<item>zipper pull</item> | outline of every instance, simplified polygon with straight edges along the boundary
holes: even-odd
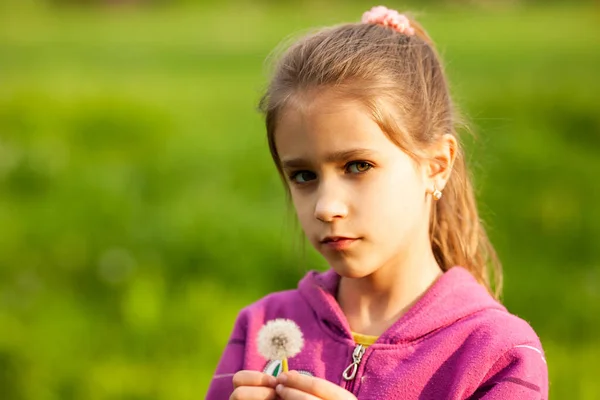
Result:
[[[358,368],[363,356],[366,349],[363,345],[359,344],[355,348],[352,355],[353,361],[343,372],[343,377],[346,381],[350,381],[354,379],[356,375]]]

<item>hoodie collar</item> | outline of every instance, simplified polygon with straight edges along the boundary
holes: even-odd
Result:
[[[377,342],[390,344],[411,342],[431,332],[449,325],[459,320],[484,309],[494,309],[506,311],[504,307],[489,295],[485,287],[478,283],[470,273],[462,267],[456,266],[445,272],[404,315],[382,334]],[[317,316],[335,335],[352,340],[351,330],[347,320],[335,298],[340,278],[332,269],[322,273],[311,270],[299,283],[299,290],[301,294],[315,312]]]

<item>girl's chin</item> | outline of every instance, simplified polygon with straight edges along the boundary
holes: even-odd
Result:
[[[353,265],[349,265],[345,263],[341,263],[339,262],[330,262],[329,264],[334,271],[339,275],[346,278],[355,279],[359,279],[371,275],[374,271],[363,266]]]

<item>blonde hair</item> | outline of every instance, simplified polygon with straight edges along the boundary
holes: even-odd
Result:
[[[270,152],[281,175],[282,171],[275,143],[275,132],[281,110],[296,96],[325,88],[333,90],[340,94],[363,102],[386,135],[403,150],[416,159],[426,157],[425,149],[445,134],[453,134],[458,139],[459,117],[451,99],[447,80],[439,57],[431,39],[419,24],[411,20],[411,25],[415,31],[415,35],[406,35],[380,25],[355,23],[321,29],[298,40],[286,50],[275,65],[274,73],[259,106],[265,116]],[[445,187],[443,199],[433,203],[430,221],[431,246],[436,260],[444,271],[458,265],[465,268],[496,297],[500,295],[502,280],[500,263],[479,217],[471,179],[459,144],[453,170]]]

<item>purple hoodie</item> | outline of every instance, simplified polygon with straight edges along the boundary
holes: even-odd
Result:
[[[304,334],[305,344],[300,354],[288,360],[291,369],[329,380],[349,390],[360,400],[403,399],[521,399],[548,399],[547,365],[539,339],[528,323],[509,313],[463,267],[454,267],[442,275],[415,305],[363,352],[364,348],[354,342],[349,325],[334,296],[340,277],[331,270],[324,273],[310,272],[301,280],[297,290],[274,293],[245,308],[238,317],[231,337],[217,368],[207,395],[208,400],[227,400],[233,391],[231,374],[244,369],[272,373],[278,366],[266,361],[257,351],[256,335],[266,321],[278,318],[287,318],[296,322]],[[356,367],[356,375],[350,380],[343,378],[343,372],[354,363]]]

